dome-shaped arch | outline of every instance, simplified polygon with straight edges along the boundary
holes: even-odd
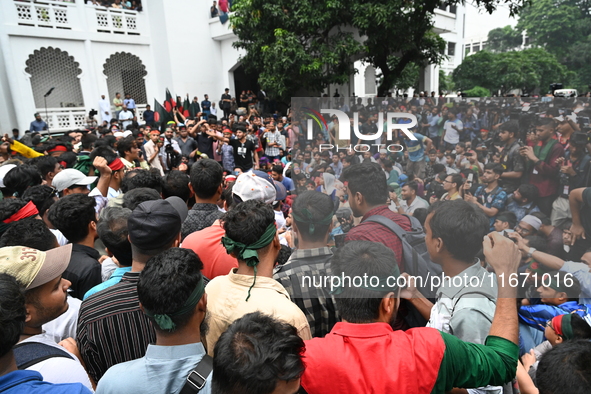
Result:
[[[368,95],[372,95],[376,94],[376,72],[374,67],[370,65],[366,68],[364,76],[365,86],[365,94]]]
[[[84,107],[84,102],[79,77],[82,71],[75,59],[66,52],[58,48],[48,47],[43,47],[30,54],[26,62],[25,72],[29,74],[36,107],[41,108],[45,107],[44,100],[44,96],[53,86],[56,89],[47,98],[47,107]]]
[[[130,53],[124,52],[117,52],[109,57],[103,65],[103,72],[107,79],[107,84],[109,96],[112,99],[118,91],[123,97],[125,93],[129,93],[137,104],[147,104],[147,98],[144,78],[147,74],[146,68],[139,57]]]

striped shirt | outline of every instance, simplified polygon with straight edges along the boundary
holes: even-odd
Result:
[[[95,294],[83,301],[79,314],[77,339],[79,350],[90,375],[97,383],[110,366],[143,357],[149,344],[155,342],[156,338],[155,331],[151,323],[140,309],[137,291],[137,286],[140,272],[129,272],[124,275],[119,283],[109,288]]]

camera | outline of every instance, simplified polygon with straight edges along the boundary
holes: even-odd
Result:
[[[584,132],[575,132],[572,136],[571,138],[571,142],[576,145],[585,145],[591,142],[588,134]]]
[[[174,149],[171,143],[167,143],[169,144],[165,145],[165,152],[168,153],[172,154],[174,151]]]

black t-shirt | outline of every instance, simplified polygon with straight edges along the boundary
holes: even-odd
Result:
[[[227,102],[223,101],[223,100],[228,99],[226,100],[231,100],[231,95],[227,94],[222,94],[221,98],[222,100],[222,105],[222,109],[230,109],[231,105],[231,102],[229,101]]]
[[[202,153],[203,153],[207,154],[208,158],[213,159],[213,145],[214,139],[206,134],[204,133],[198,133],[197,136],[196,140],[197,138],[198,150]]]
[[[233,154],[234,158],[235,166],[240,168],[244,171],[250,170],[253,166],[253,153],[255,149],[255,146],[252,141],[248,140],[248,139],[243,143],[236,139],[231,139],[228,144],[233,147],[234,151]]]

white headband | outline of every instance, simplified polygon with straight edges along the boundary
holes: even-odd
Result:
[[[526,215],[521,221],[526,223],[530,225],[537,231],[539,230],[542,224],[542,221],[538,218],[532,215]]]

